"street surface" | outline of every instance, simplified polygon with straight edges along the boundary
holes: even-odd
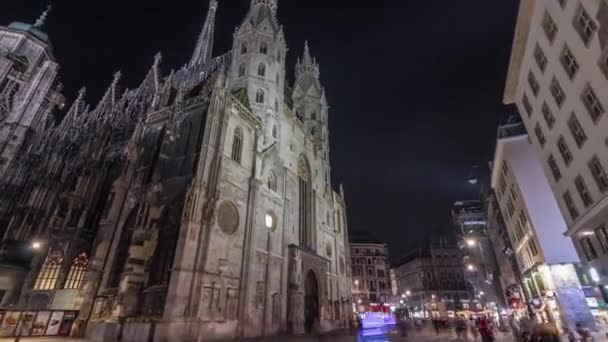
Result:
[[[322,336],[281,336],[269,338],[252,340],[252,341],[285,342],[314,342],[318,341],[335,342],[382,342],[386,341],[391,342],[404,342],[408,341],[417,342],[432,342],[455,341],[456,339],[454,334],[445,333],[438,336],[433,332],[424,330],[423,332],[410,331],[408,338],[399,336],[398,332],[394,330],[389,331],[377,329],[369,329],[359,333],[354,332],[351,334],[347,333],[326,335]],[[87,340],[79,339],[53,338],[35,337],[37,338],[21,338],[21,342],[57,342],[61,341],[84,342]],[[509,335],[498,334],[496,342],[512,342],[515,340]],[[12,342],[15,338],[0,338],[0,342]],[[467,341],[474,341],[471,338]]]

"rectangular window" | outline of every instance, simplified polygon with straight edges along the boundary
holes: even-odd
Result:
[[[541,48],[538,44],[536,44],[534,52],[534,57],[537,64],[540,70],[543,72],[545,71],[547,64],[547,59],[544,53]]]
[[[584,90],[583,89],[582,99],[585,106],[594,123],[597,123],[600,117],[604,114],[604,110],[603,106],[596,95],[590,84],[587,84]]]
[[[592,174],[600,192],[603,193],[608,189],[608,177],[602,164],[597,156],[594,156],[589,163],[589,168]]]
[[[505,181],[504,174],[500,179],[500,189],[503,194],[504,194],[504,193],[506,189],[507,184],[506,183],[506,179]]]
[[[545,12],[544,15],[543,19],[542,24],[543,29],[548,39],[551,44],[553,42],[557,33],[558,29],[554,21],[551,17],[548,12]]]
[[[542,113],[545,120],[549,129],[552,129],[555,123],[555,118],[551,110],[545,101],[544,103],[543,101],[542,109]]]
[[[574,26],[576,30],[585,44],[588,45],[597,29],[597,25],[585,9],[582,4],[579,4],[575,18],[574,22]]]
[[[565,164],[568,165],[572,162],[573,158],[573,157],[568,146],[567,145],[565,140],[563,136],[560,136],[557,143],[558,147],[559,150]]]
[[[533,109],[528,97],[527,94],[524,93],[522,101],[524,108],[529,117],[532,115],[533,111]]]
[[[564,92],[562,88],[555,77],[553,77],[550,84],[550,92],[559,108],[561,108],[564,102],[566,97]]]
[[[579,213],[569,191],[567,191],[563,194],[563,198],[570,215],[573,220],[575,220],[579,217]]]
[[[608,49],[605,49],[604,53],[601,56],[599,61],[599,65],[605,76],[606,77],[608,78]]]
[[[514,185],[512,185],[510,189],[511,195],[514,201],[516,201],[518,197],[517,194],[517,192]]]
[[[506,160],[503,160],[502,167],[503,174],[506,176],[508,173],[509,168],[508,167]]]
[[[583,129],[575,114],[573,112],[568,122],[568,126],[571,133],[579,148],[586,142],[587,138],[586,134]]]
[[[561,55],[560,59],[561,63],[570,79],[572,80],[576,74],[579,68],[579,65],[574,56],[573,52],[569,49],[567,45],[564,45]]]
[[[585,237],[580,240],[581,245],[584,251],[587,261],[591,261],[596,259],[598,256],[592,241],[589,237]]]
[[[606,254],[608,253],[608,232],[605,225],[601,225],[601,226],[595,229],[595,234],[600,244],[603,253]]]
[[[534,96],[537,97],[540,89],[540,86],[536,78],[532,72],[533,71],[529,71],[528,78],[528,82]]]
[[[533,256],[539,255],[538,254],[538,249],[536,244],[534,240],[535,239],[530,239],[530,244],[529,242],[531,252]]]
[[[585,182],[581,175],[579,175],[574,179],[575,186],[583,203],[585,207],[588,207],[593,204],[593,199],[590,194],[587,187]]]
[[[541,147],[544,147],[546,140],[539,123],[537,123],[534,130],[535,130],[535,133]]]

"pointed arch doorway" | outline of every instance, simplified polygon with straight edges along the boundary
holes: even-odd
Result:
[[[305,286],[305,301],[304,305],[305,313],[305,325],[306,333],[312,332],[315,322],[319,316],[319,295],[318,282],[314,273],[311,269],[306,275]]]

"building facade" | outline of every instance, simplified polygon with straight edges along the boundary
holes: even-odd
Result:
[[[562,234],[568,228],[554,197],[540,161],[531,144],[523,124],[519,122],[499,127],[498,138],[492,169],[491,186],[496,195],[498,206],[504,218],[508,233],[519,270],[524,275],[523,284],[526,297],[531,304],[538,320],[554,322],[558,328],[565,326],[573,327],[578,321],[590,326],[596,326],[580,282],[577,270],[579,259],[571,240]]]
[[[59,66],[53,54],[51,43],[47,34],[42,30],[48,11],[32,25],[20,22],[15,22],[6,27],[0,26],[0,177],[5,176],[6,170],[19,154],[25,153],[36,136],[55,122],[52,113],[54,109],[63,107],[65,100],[61,93],[61,85],[58,79]],[[10,203],[0,201],[0,213],[9,209]],[[0,234],[3,234],[7,223],[0,220]]]
[[[388,310],[392,295],[389,269],[389,253],[388,248],[385,244],[374,242],[365,242],[359,239],[353,239],[350,244],[350,248],[352,275],[352,300],[357,312],[384,312]]]
[[[286,74],[287,47],[276,0],[252,0],[249,10],[235,32],[232,49],[218,56],[212,56],[217,1],[210,1],[207,17],[190,60],[182,68],[163,74],[161,55],[157,55],[148,74],[137,89],[121,91],[121,74],[117,72],[102,100],[93,108],[86,104],[86,92],[82,90],[60,124],[35,141],[33,150],[20,158],[18,167],[11,171],[11,179],[18,184],[8,195],[16,202],[0,256],[25,278],[7,304],[14,310],[58,311],[65,310],[76,316],[70,333],[99,341],[182,340],[257,337],[287,333],[300,334],[311,330],[316,321],[322,331],[346,327],[351,312],[351,289],[346,212],[343,191],[335,192],[330,181],[328,107],[318,67],[306,44],[302,58],[297,61],[294,85],[288,85]],[[31,246],[37,250],[24,257],[18,252]]]
[[[608,6],[604,0],[550,1],[525,0],[521,2],[504,100],[507,104],[516,104],[531,138],[567,225],[567,234],[571,237],[589,276],[602,292],[608,284],[608,191],[608,159],[605,152],[608,123],[605,113],[608,106]]]
[[[481,201],[477,200],[456,201],[452,207],[452,221],[456,230],[456,234],[459,239],[459,244],[463,252],[463,265],[467,271],[467,279],[471,284],[475,292],[480,298],[485,308],[496,312],[506,307],[501,284],[499,280],[499,270],[493,245],[488,233],[487,226],[487,216],[486,211]]]
[[[427,247],[413,251],[404,258],[400,264],[392,269],[395,275],[398,294],[404,302],[399,304],[406,307],[410,314],[416,317],[453,317],[457,311],[481,308],[481,304],[474,295],[472,285],[467,281],[465,271],[462,264],[462,253],[455,242],[442,238],[430,243]]]

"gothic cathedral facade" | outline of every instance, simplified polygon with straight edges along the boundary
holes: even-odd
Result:
[[[28,151],[11,164],[3,185],[3,199],[12,203],[2,214],[7,223],[0,258],[0,271],[8,268],[8,259],[20,259],[24,268],[13,262],[10,277],[22,279],[19,288],[7,289],[2,305],[40,310],[73,310],[78,313],[71,333],[96,341],[185,341],[270,336],[284,333],[301,334],[316,330],[327,331],[346,327],[352,313],[346,211],[342,188],[338,193],[331,186],[329,154],[328,107],[317,64],[306,45],[296,66],[293,86],[288,85],[285,68],[287,51],[283,29],[277,18],[277,0],[251,0],[250,10],[234,34],[232,50],[218,56],[212,56],[217,1],[211,0],[206,20],[190,61],[182,68],[162,75],[160,54],[138,89],[120,91],[121,76],[118,72],[99,104],[92,109],[85,101],[86,92],[83,88],[61,122],[41,132],[28,146]],[[14,252],[34,241],[39,244],[29,259]]]

